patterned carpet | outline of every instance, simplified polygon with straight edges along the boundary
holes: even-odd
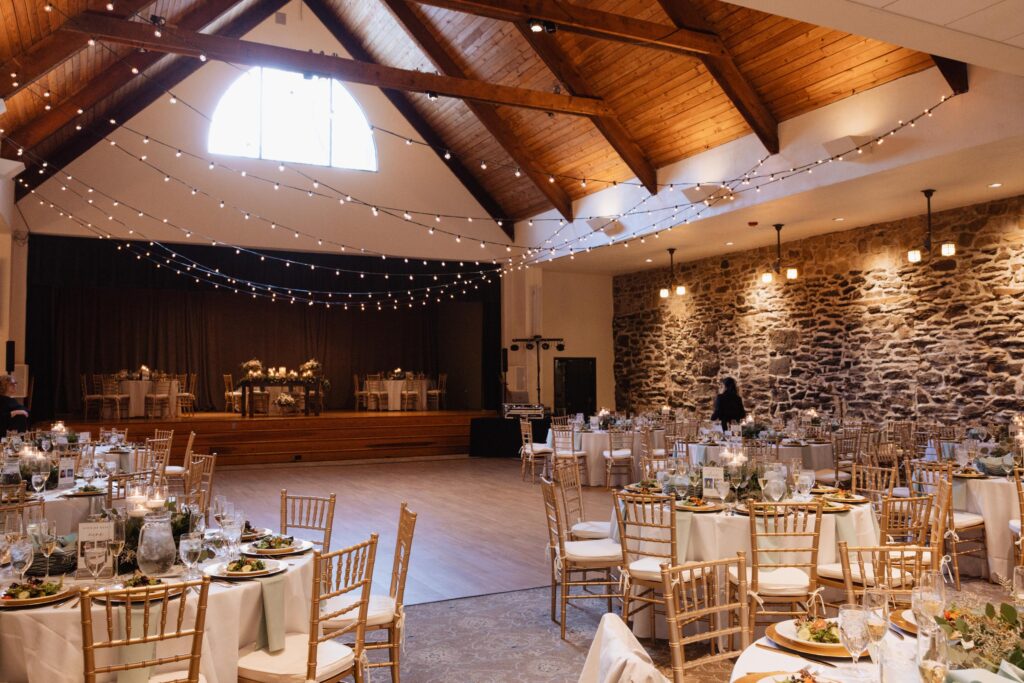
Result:
[[[434,683],[447,682],[470,683],[576,683],[596,628],[605,608],[604,601],[584,601],[569,609],[566,641],[559,639],[559,626],[549,618],[549,587],[407,606],[407,635],[402,667],[402,683]],[[710,665],[686,678],[694,683],[719,683],[728,682],[733,663],[725,662]],[[999,587],[982,581],[970,580],[963,587],[976,598],[1000,601],[1006,594]],[[670,680],[668,648],[666,642],[643,640],[642,644]],[[391,683],[386,669],[373,669],[373,683]],[[371,661],[380,656],[370,653]]]

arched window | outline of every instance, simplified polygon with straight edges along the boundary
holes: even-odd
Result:
[[[225,91],[215,110],[209,131],[208,151],[217,154],[371,171],[377,171],[376,151],[371,129],[359,105],[342,84],[335,80],[315,77],[307,78],[301,74],[269,68],[254,67],[242,75]]]

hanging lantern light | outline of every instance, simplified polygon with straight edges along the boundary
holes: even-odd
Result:
[[[775,274],[782,275],[781,244],[781,231],[785,224],[773,224],[776,231],[776,258],[772,269],[762,274],[761,278],[761,282],[765,284],[773,283]],[[799,273],[798,269],[794,267],[788,267],[785,271],[785,276],[786,280],[794,280],[798,279]]]
[[[935,192],[935,189],[926,189],[922,191],[926,199],[927,212],[926,215],[926,237],[923,245],[923,249],[912,249],[907,252],[907,258],[910,263],[917,263],[921,262],[924,252],[930,255],[932,247],[932,218],[931,199]],[[956,255],[956,245],[952,242],[945,242],[940,245],[940,254],[944,257],[951,257]]]
[[[674,290],[675,296],[682,296],[686,294],[686,289],[684,285],[679,284],[675,284],[674,253],[677,249],[669,247],[668,251],[670,258],[669,286],[663,287],[659,290],[659,297],[663,299],[668,299]]]

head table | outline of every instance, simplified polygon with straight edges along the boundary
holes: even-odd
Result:
[[[280,576],[233,582],[212,581],[209,594],[202,654],[201,672],[208,683],[234,683],[237,679],[238,651],[257,642],[264,624],[263,581],[281,581],[283,614],[275,619],[276,627],[286,633],[308,633],[310,595],[313,572],[312,551],[304,555],[288,558],[288,570]],[[0,611],[0,681],[7,683],[77,683],[83,679],[83,668],[80,607],[70,600],[57,607],[47,605],[31,609]],[[160,643],[156,656],[165,656],[187,651],[190,642]],[[107,623],[101,603],[93,608],[93,625],[98,638]],[[176,667],[158,669],[153,673],[183,669],[187,664],[179,663]],[[189,610],[195,610],[196,599],[193,595],[189,601]],[[66,583],[75,581],[66,577]]]

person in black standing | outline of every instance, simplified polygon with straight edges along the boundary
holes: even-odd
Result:
[[[723,431],[729,430],[729,423],[740,422],[747,416],[742,399],[738,392],[736,382],[732,377],[726,377],[723,381],[723,391],[715,398],[713,413],[711,417],[711,421],[720,420]]]
[[[0,435],[6,435],[8,431],[27,432],[29,413],[25,407],[9,395],[13,390],[15,383],[12,376],[0,375]]]

